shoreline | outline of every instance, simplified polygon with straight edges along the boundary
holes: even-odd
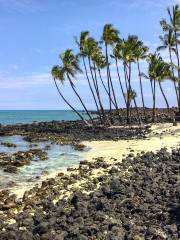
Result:
[[[152,132],[146,135],[146,138],[142,139],[119,140],[117,141],[84,141],[81,143],[90,148],[90,151],[88,151],[86,156],[87,160],[89,160],[93,158],[102,157],[109,161],[112,158],[122,158],[128,155],[131,151],[135,153],[139,153],[142,151],[157,151],[164,147],[168,149],[169,151],[172,148],[180,146],[180,124],[177,124],[177,126],[173,126],[173,124],[169,123],[164,123],[162,124],[152,124],[151,127]]]
[[[22,197],[17,199],[17,196],[5,190],[0,192],[0,200],[3,204],[0,204],[0,218],[3,224],[0,228],[0,234],[9,234],[14,225],[16,227],[12,230],[20,234],[29,231],[29,220],[34,228],[30,227],[30,231],[35,231],[36,227],[36,223],[34,223],[34,217],[42,216],[46,223],[50,210],[53,214],[59,211],[58,209],[62,207],[63,214],[69,214],[68,210],[79,211],[75,203],[80,201],[80,209],[89,211],[84,205],[89,201],[90,206],[95,203],[96,209],[96,201],[102,200],[105,205],[98,204],[97,206],[109,206],[111,203],[111,198],[107,197],[114,193],[120,200],[122,211],[129,211],[126,213],[130,215],[128,206],[129,202],[133,201],[133,211],[136,211],[136,205],[138,205],[138,210],[144,203],[144,199],[148,199],[149,195],[146,196],[146,187],[141,186],[141,182],[149,185],[153,192],[154,188],[151,178],[157,180],[159,184],[155,182],[159,197],[161,205],[162,211],[166,210],[164,203],[164,197],[158,187],[164,186],[161,181],[162,179],[168,187],[169,192],[174,186],[169,183],[166,175],[176,179],[176,174],[174,175],[173,171],[177,172],[176,166],[180,155],[180,148],[176,149],[180,144],[180,123],[176,126],[165,124],[157,124],[152,126],[152,131],[145,138],[139,139],[112,141],[95,141],[81,142],[91,147],[90,151],[86,153],[84,158],[78,165],[68,169],[45,176],[41,183],[27,189],[22,188],[16,191]],[[151,193],[151,197],[154,202],[149,204],[149,209],[154,208],[158,215],[158,209],[156,209],[156,191],[155,196]],[[139,185],[143,192],[144,190],[145,198],[138,196]],[[172,170],[164,175],[165,164]],[[116,188],[120,189],[125,188],[123,195],[119,195]],[[109,215],[114,214],[113,205],[109,210]],[[100,211],[95,209],[95,216]],[[161,148],[166,146],[168,151]],[[130,185],[136,184],[135,189]],[[166,197],[166,204],[168,204],[168,197]],[[143,175],[145,180],[141,181]],[[145,178],[149,175],[149,179]],[[115,201],[112,198],[112,203]],[[147,214],[152,214],[151,211]],[[106,190],[108,195],[106,197]],[[88,200],[92,198],[92,201]],[[76,222],[76,218],[73,220]]]
[[[86,160],[89,162],[93,162],[97,160],[95,159],[101,158],[109,164],[113,165],[115,159],[117,163],[120,162],[130,154],[132,153],[136,155],[136,154],[150,151],[155,152],[159,151],[160,149],[165,148],[169,151],[180,146],[180,124],[177,124],[177,126],[173,126],[173,124],[169,123],[162,124],[154,124],[151,126],[152,132],[146,135],[146,138],[142,139],[138,139],[110,141],[103,140],[101,141],[87,141],[79,142],[90,149],[82,155],[82,161]],[[30,186],[22,187],[21,186],[17,187],[11,188],[11,193],[17,194],[18,198],[22,198],[24,193],[28,190],[36,185],[41,186],[41,183],[49,179],[56,178],[58,174],[62,173],[66,175],[71,175],[75,171],[70,171],[66,166],[62,170],[54,171],[53,173],[46,175],[42,177],[36,182]],[[102,169],[93,170],[92,174],[97,177],[103,173]],[[70,168],[74,169],[78,168],[79,164],[75,164]],[[81,184],[81,181],[78,182]]]

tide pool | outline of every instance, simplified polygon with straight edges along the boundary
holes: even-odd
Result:
[[[35,159],[31,161],[30,165],[26,165],[22,167],[20,167],[17,173],[9,173],[5,172],[0,168],[0,188],[11,188],[11,186],[25,186],[30,185],[35,182],[38,182],[40,178],[53,173],[53,172],[57,172],[68,167],[72,167],[78,164],[83,158],[86,151],[88,151],[88,148],[83,151],[77,151],[73,149],[70,145],[61,145],[53,144],[50,142],[44,142],[30,143],[25,141],[22,136],[16,135],[18,136],[12,136],[0,137],[0,152],[4,152],[12,154],[18,151],[27,151],[30,149],[34,149],[39,148],[43,150],[49,145],[49,149],[45,151],[47,151],[48,156],[47,160],[41,160]],[[17,147],[16,148],[8,147],[1,145],[2,142],[16,143]]]

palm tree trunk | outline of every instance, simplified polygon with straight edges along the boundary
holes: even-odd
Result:
[[[153,87],[152,80],[150,80],[151,86],[152,98],[154,96],[154,92]]]
[[[55,79],[56,78],[53,78],[56,88],[59,94],[66,104],[79,116],[79,118],[87,124],[87,123],[81,114],[67,101],[61,92],[59,88]]]
[[[152,81],[154,81],[150,79],[151,89],[153,102],[153,106],[154,106],[154,92],[153,85]],[[154,115],[154,110],[153,112],[153,117]],[[153,118],[152,116],[152,120],[153,122]],[[154,109],[155,108],[153,108],[153,109]]]
[[[128,92],[128,79],[127,81],[128,78],[127,73],[126,64],[125,63],[123,64],[124,68],[124,74],[126,87],[126,91]]]
[[[106,46],[106,54],[107,70],[108,82],[108,86],[110,94],[111,97],[111,89],[112,91],[113,99],[115,103],[116,108],[116,112],[119,119],[119,121],[121,121],[121,117],[119,112],[118,105],[116,99],[115,93],[112,81],[111,76],[109,65],[108,53],[107,48],[107,43]]]
[[[173,64],[172,57],[172,53],[170,47],[169,49],[170,61],[172,66],[172,70],[173,78],[175,77]],[[177,100],[177,104],[179,104],[179,101],[177,88],[175,80],[173,80],[173,82],[175,90]]]
[[[143,108],[143,110],[145,118],[146,120],[146,115],[145,106],[144,97],[142,84],[142,80],[141,76],[140,67],[139,60],[137,60],[138,71],[140,82],[141,96]]]
[[[137,104],[135,97],[134,100],[133,98],[134,104],[137,114],[139,125],[141,125],[141,119],[140,115]]]
[[[94,73],[96,85],[96,91],[99,102],[100,107],[102,112],[104,122],[107,123],[109,122],[107,121],[105,113],[101,99],[99,89],[97,78],[96,69],[95,63],[93,63],[94,67]]]
[[[102,78],[100,69],[98,69],[99,77],[103,86],[104,89],[109,97],[110,97],[109,94],[108,90],[105,85]],[[112,99],[111,97],[111,101],[115,108],[115,104],[113,100]]]
[[[86,75],[87,81],[88,79],[88,84],[91,92],[96,106],[97,112],[100,118],[101,118],[100,112],[99,109],[95,95],[92,87],[91,84],[88,74],[86,65],[84,57],[83,58],[83,63]]]
[[[129,72],[129,75],[127,72],[127,66],[125,66],[125,70],[127,81],[128,86],[127,87],[127,124],[130,124],[131,106],[130,108],[131,103],[130,96],[131,86],[131,82],[130,84],[131,80],[131,72],[130,63],[128,68]]]
[[[154,81],[153,94],[153,122],[155,122],[155,114],[156,100],[156,82],[157,81],[153,80]]]
[[[119,111],[119,110],[116,98],[114,89],[112,81],[110,71],[110,67],[109,69],[109,74],[110,84],[112,91],[115,104],[116,108],[117,115],[119,118],[120,123],[121,121],[121,117]]]
[[[89,56],[88,58],[88,62],[91,75],[93,82],[94,88],[98,99],[97,89],[97,86],[94,78],[91,65],[90,58]],[[99,111],[99,115],[101,123],[102,125],[103,123],[103,122],[100,110]],[[100,107],[101,109],[101,106]],[[102,109],[101,110],[102,112]]]
[[[129,126],[132,127],[132,117],[133,107],[130,101],[130,108],[129,121]]]
[[[70,75],[67,75],[68,79],[73,90],[76,96],[77,96],[81,103],[85,111],[89,117],[92,123],[93,125],[94,123],[94,122],[91,116],[83,102],[80,96],[76,90],[74,84],[72,82],[70,77],[68,76]]]
[[[131,103],[130,96],[130,92],[132,91],[131,82],[131,63],[129,63],[129,70],[128,83],[129,87],[128,85],[128,92],[129,106],[129,115],[131,115],[131,106],[130,108]],[[141,124],[141,120],[138,108],[136,101],[136,100],[137,99],[133,98],[134,105],[136,110],[139,123],[140,124]],[[127,73],[127,70],[126,71]]]
[[[177,41],[177,34],[175,30],[175,36],[176,42],[175,46],[176,44],[176,52],[178,67],[178,102],[179,114],[179,118],[180,116],[180,66],[179,53]]]
[[[106,58],[106,63],[107,67],[106,65],[107,79],[108,87],[109,95],[109,99],[110,113],[111,117],[112,116],[112,112],[111,97],[111,92],[110,85],[109,74],[109,70],[108,69],[109,65],[108,56],[107,43],[105,43]]]
[[[168,113],[170,109],[169,108],[169,104],[167,99],[163,90],[162,85],[160,81],[158,81],[161,92],[166,103],[168,111]]]
[[[131,102],[130,97],[130,93],[132,89],[131,84],[131,63],[129,63],[129,67],[124,64],[125,81],[126,82],[127,94],[127,119],[128,119],[131,113],[131,108],[130,106]],[[139,113],[138,108],[136,108],[137,114],[139,120],[140,122],[140,117]],[[137,106],[136,101],[137,100],[133,99],[135,105]],[[127,66],[129,69],[129,75],[128,77]],[[127,121],[128,123],[128,120]]]
[[[127,104],[125,95],[124,91],[121,80],[118,66],[117,58],[115,58],[116,64],[116,68],[119,81],[120,86],[122,93],[125,103],[125,106]]]

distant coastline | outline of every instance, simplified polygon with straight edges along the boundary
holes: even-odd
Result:
[[[56,121],[63,121],[61,120],[68,121],[75,121],[80,119],[78,117],[73,111],[69,110],[0,110],[0,124],[6,125],[13,124],[23,124],[37,122],[46,122],[55,120]],[[84,114],[83,115],[87,120],[88,118],[89,117],[86,118],[86,112],[85,114],[82,110],[78,111]]]

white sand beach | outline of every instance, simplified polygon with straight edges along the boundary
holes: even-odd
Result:
[[[159,124],[153,125],[151,126],[152,132],[148,134],[146,139],[118,140],[120,141],[98,141],[84,142],[82,143],[90,148],[85,157],[88,160],[93,160],[93,158],[102,157],[106,159],[107,161],[111,162],[111,158],[116,158],[120,161],[122,158],[130,153],[130,150],[136,153],[143,151],[157,151],[165,147],[169,150],[170,150],[175,147],[180,146],[180,123],[176,126],[174,126],[170,123],[167,123],[163,124]]]

